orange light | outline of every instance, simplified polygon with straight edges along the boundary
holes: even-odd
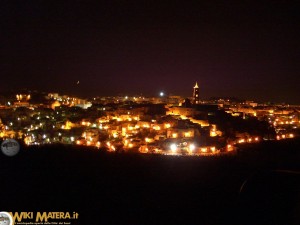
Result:
[[[170,128],[171,126],[171,125],[167,123],[166,125],[165,123],[165,128]]]
[[[277,135],[276,138],[278,140],[280,140],[281,139],[279,135]]]
[[[233,150],[233,146],[229,144],[227,146],[227,151],[229,151]]]
[[[213,137],[217,136],[217,134],[214,128],[212,131],[211,129],[210,136]]]
[[[158,126],[154,126],[153,129],[156,130],[160,130],[160,127]]]
[[[185,132],[185,137],[191,137],[191,136],[190,132]]]
[[[100,147],[101,143],[98,141],[96,144],[97,147]]]
[[[238,140],[238,143],[244,143],[245,141],[245,139],[242,139]]]
[[[201,152],[205,152],[203,153],[207,152],[207,148],[201,148]]]

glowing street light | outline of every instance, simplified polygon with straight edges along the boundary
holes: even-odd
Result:
[[[194,144],[190,144],[189,148],[190,152],[193,152],[195,149],[195,145]]]
[[[96,148],[97,146],[99,148],[101,145],[100,141],[99,140],[96,144]]]
[[[160,94],[160,97],[162,97],[164,96],[164,92],[160,92],[159,96]]]
[[[171,148],[172,153],[176,153],[177,148],[176,143],[175,145],[174,143],[170,145],[170,150]]]

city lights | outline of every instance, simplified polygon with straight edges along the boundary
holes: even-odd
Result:
[[[239,138],[238,143],[244,143],[245,141],[245,139],[240,139]]]
[[[195,149],[196,148],[194,144],[190,144],[189,147],[190,152],[193,152]]]
[[[166,124],[165,125],[166,130],[167,129],[171,127],[172,126],[168,123]]]
[[[96,144],[96,145],[98,148],[102,145],[101,144],[99,140]]]
[[[300,106],[263,106],[251,101],[239,103],[222,100],[222,104],[218,105],[214,102],[202,103],[199,98],[199,87],[197,82],[193,89],[193,95],[190,103],[192,107],[186,107],[183,103],[188,100],[180,96],[166,96],[162,90],[157,97],[150,98],[146,97],[136,97],[122,96],[102,98],[98,97],[92,99],[97,103],[91,108],[86,108],[88,101],[79,98],[64,95],[62,96],[57,93],[49,93],[48,97],[53,101],[43,107],[39,104],[19,105],[14,103],[26,101],[28,95],[17,94],[17,101],[8,103],[1,107],[16,110],[19,106],[29,109],[26,113],[13,115],[5,119],[2,127],[0,119],[0,134],[2,138],[18,136],[23,137],[26,145],[55,143],[74,144],[99,148],[109,151],[120,149],[124,151],[139,151],[145,153],[184,155],[194,156],[223,154],[230,151],[234,151],[243,146],[250,146],[268,140],[276,140],[293,139],[298,137],[300,128],[299,113]],[[237,125],[242,127],[243,132],[234,128],[229,122],[222,121],[222,118],[218,118],[218,110],[222,111],[228,115]],[[241,117],[254,127],[249,130],[239,121]],[[212,119],[213,123],[204,117],[200,119],[196,117],[207,113]],[[202,139],[207,140],[211,145],[202,145]],[[231,130],[231,137],[227,137],[226,130]],[[265,121],[266,123],[261,123],[262,131],[257,121]],[[247,121],[249,117],[255,122]],[[202,107],[210,112],[202,111]],[[100,140],[106,143],[101,145]],[[22,127],[23,122],[26,126]]]
[[[203,148],[201,148],[201,152],[206,153],[207,152],[207,148],[205,147]]]
[[[233,150],[233,146],[230,144],[228,144],[227,147],[227,151],[232,151]]]
[[[236,225],[300,225],[300,68],[299,1],[121,1],[85,1],[81,0],[65,1],[18,1],[2,0],[0,9],[1,38],[0,139],[1,197],[0,225],[24,224],[105,225],[121,224],[136,225]],[[19,143],[19,154],[12,157],[6,154],[14,144],[12,140]]]
[[[171,148],[172,153],[176,153],[177,148],[176,143],[175,145],[174,143],[170,145],[170,150]]]

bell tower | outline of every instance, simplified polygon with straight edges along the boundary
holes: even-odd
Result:
[[[196,83],[193,89],[193,104],[199,104],[199,88],[197,82]]]

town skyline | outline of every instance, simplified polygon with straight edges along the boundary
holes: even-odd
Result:
[[[92,100],[97,98],[108,97],[119,97],[128,98],[128,100],[135,98],[143,97],[150,98],[167,98],[176,96],[185,99],[185,98],[192,99],[193,97],[193,85],[190,85],[189,90],[184,95],[174,92],[168,92],[168,90],[162,89],[153,90],[147,93],[130,91],[118,92],[112,92],[105,94],[97,94],[91,95],[93,94],[87,92],[83,93],[77,93],[73,91],[65,91],[56,89],[52,90],[41,90],[35,89],[31,90],[28,88],[22,88],[15,90],[4,91],[0,91],[0,96],[4,99],[8,97],[14,99],[16,94],[32,94],[30,93],[40,94],[44,95],[53,93],[61,95],[71,96],[76,98],[80,98]],[[247,101],[251,101],[256,102],[261,104],[265,103],[266,104],[272,104],[295,105],[299,105],[298,101],[280,101],[280,98],[277,99],[275,98],[271,100],[266,98],[267,99],[263,99],[252,97],[232,96],[228,95],[218,96],[209,96],[201,91],[203,90],[199,84],[199,104],[203,103],[207,101],[228,100],[240,102]],[[196,82],[198,86],[198,81],[196,81]]]
[[[135,96],[116,96],[98,97],[87,99],[55,93],[19,93],[10,99],[6,99],[5,104],[0,104],[0,138],[18,138],[27,145],[64,144],[95,147],[103,150],[115,152],[133,151],[143,153],[149,153],[198,156],[209,154],[231,154],[239,145],[247,143],[258,143],[262,141],[280,141],[286,139],[292,139],[299,136],[299,115],[300,105],[266,104],[247,100],[241,101],[234,99],[218,99],[202,101],[200,97],[200,88],[197,82],[191,87],[192,93],[191,99],[179,96],[169,96],[161,91],[157,97]]]

